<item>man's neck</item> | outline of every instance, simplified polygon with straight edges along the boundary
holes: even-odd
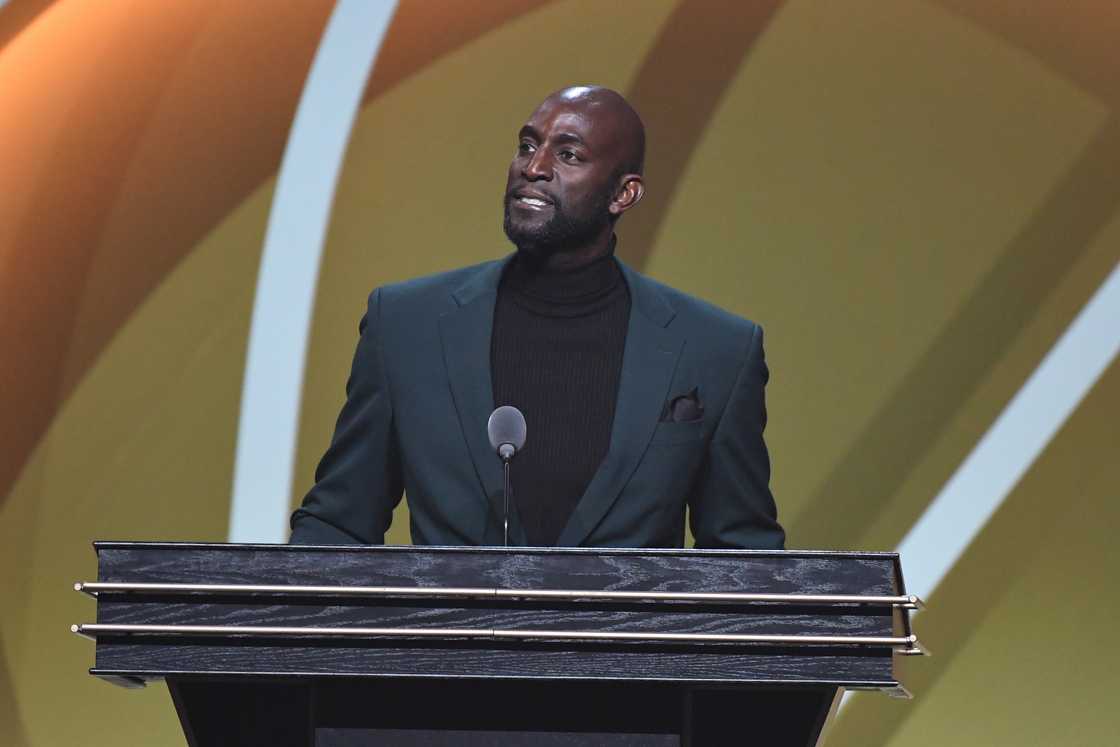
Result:
[[[535,269],[546,271],[569,271],[586,266],[606,256],[613,254],[616,242],[616,238],[612,231],[605,236],[597,239],[586,246],[570,249],[556,250],[546,253],[542,253],[527,249],[519,248],[519,253],[534,265]]]

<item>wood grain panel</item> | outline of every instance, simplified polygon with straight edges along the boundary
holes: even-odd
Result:
[[[366,547],[313,548],[280,546],[134,543],[99,543],[100,582],[371,586],[880,595],[901,593],[895,554],[863,554],[727,551]],[[101,673],[149,678],[177,674],[337,675],[555,679],[831,683],[893,687],[892,656],[889,647],[821,646],[686,642],[674,643],[383,637],[363,639],[168,636],[100,636],[95,667]],[[891,636],[894,617],[890,607],[761,603],[741,604],[669,601],[606,602],[602,601],[372,597],[361,598],[254,595],[101,593],[96,618],[102,624],[213,625],[316,627],[452,628],[579,631]]]

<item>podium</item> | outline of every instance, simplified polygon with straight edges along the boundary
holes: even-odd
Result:
[[[73,625],[72,631],[96,641],[93,675],[126,687],[141,687],[151,680],[165,679],[189,744],[340,747],[354,745],[533,745],[816,746],[845,689],[870,689],[909,698],[894,672],[894,656],[923,654],[909,621],[920,600],[906,593],[897,554],[779,551],[310,546],[97,542],[98,580],[74,585],[96,599],[96,623]]]

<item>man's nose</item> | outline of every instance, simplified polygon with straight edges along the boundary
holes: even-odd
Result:
[[[535,151],[526,163],[522,171],[524,177],[531,181],[545,180],[548,181],[552,179],[552,163],[546,151],[542,148]]]

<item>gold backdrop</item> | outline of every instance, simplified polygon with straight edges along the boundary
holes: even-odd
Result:
[[[380,284],[503,255],[500,196],[517,129],[543,94],[569,83],[596,82],[625,91],[648,121],[647,200],[619,226],[621,257],[650,275],[761,322],[767,329],[773,487],[792,548],[895,549],[1120,261],[1120,6],[1108,0],[970,1],[572,0],[400,1],[361,100],[335,194],[315,296],[300,409],[292,503],[306,491],[337,414],[367,292]],[[165,687],[126,692],[88,677],[93,647],[67,630],[93,610],[69,585],[96,576],[92,539],[226,540],[243,374],[262,247],[288,134],[334,2],[328,0],[211,2],[12,0],[0,6],[0,739],[4,745],[182,744]],[[1115,738],[1110,709],[1120,660],[1111,636],[1120,607],[1116,532],[1120,525],[1120,367],[1113,360],[1036,459],[1013,453],[1028,469],[933,591],[916,627],[936,656],[904,661],[913,702],[860,693],[843,710],[828,745],[1098,745]],[[407,542],[407,514],[400,509],[389,541]]]

